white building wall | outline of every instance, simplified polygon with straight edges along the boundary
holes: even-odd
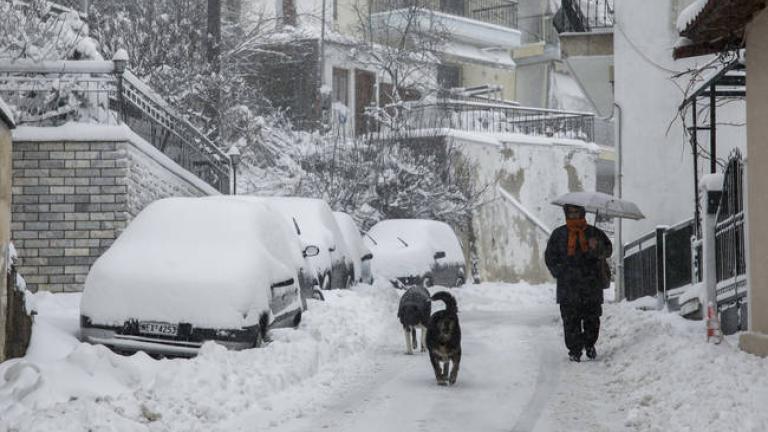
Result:
[[[624,242],[630,241],[660,225],[671,225],[693,216],[694,208],[694,191],[691,149],[683,134],[683,124],[677,116],[677,109],[683,99],[683,92],[689,81],[689,77],[673,80],[670,76],[699,64],[704,64],[712,58],[704,57],[682,61],[672,61],[672,49],[678,37],[675,24],[678,12],[683,5],[676,0],[649,0],[641,2],[616,2],[616,20],[614,32],[615,99],[622,109],[623,183],[623,197],[637,203],[648,218],[640,221],[623,221]],[[746,139],[744,127],[720,127],[717,136],[719,157],[726,157],[733,146],[743,147]],[[744,103],[737,103],[718,111],[718,122],[729,121],[740,123],[744,121]],[[708,147],[708,132],[699,132],[700,143]],[[708,161],[700,160],[700,170],[703,174],[709,167]]]

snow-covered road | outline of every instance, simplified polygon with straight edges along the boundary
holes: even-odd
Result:
[[[478,430],[487,431],[532,430],[555,387],[560,362],[551,354],[558,336],[554,328],[551,308],[515,313],[504,311],[489,312],[471,311],[461,314],[464,353],[458,383],[453,387],[437,387],[426,352],[410,356],[403,354],[404,346],[387,344],[375,354],[375,366],[366,377],[349,388],[342,388],[319,414],[289,422],[278,430],[286,432],[313,431],[320,427],[335,431],[457,431]]]
[[[768,414],[762,408],[768,399],[768,361],[739,352],[731,338],[719,346],[704,343],[702,322],[689,322],[669,313],[637,310],[636,304],[606,304],[597,362],[570,363],[566,359],[552,285],[485,283],[451,290],[458,302],[463,336],[463,360],[456,386],[437,386],[426,353],[407,355],[395,310],[400,292],[385,285],[327,292],[326,302],[312,302],[300,329],[273,331],[274,342],[264,348],[233,352],[209,343],[195,359],[154,360],[140,353],[129,357],[116,355],[103,347],[77,342],[78,294],[59,295],[37,294],[33,300],[39,312],[28,357],[0,363],[0,432],[73,431],[282,431],[497,431],[530,432],[661,431],[728,430],[756,432],[768,430]]]

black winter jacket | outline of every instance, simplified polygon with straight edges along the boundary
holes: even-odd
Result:
[[[567,252],[568,234],[567,226],[563,225],[554,230],[548,242],[545,254],[545,262],[550,272],[557,280],[557,302],[561,304],[581,304],[596,303],[601,304],[603,300],[603,288],[600,282],[602,267],[601,261],[608,257],[612,254],[612,244],[606,235],[598,228],[588,225],[585,231],[587,242],[591,238],[596,238],[598,242],[597,248],[583,253],[577,244],[575,256],[568,256]]]

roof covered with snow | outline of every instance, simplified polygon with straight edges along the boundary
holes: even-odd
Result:
[[[688,40],[683,43],[678,43],[674,48],[673,57],[677,59],[711,54],[743,48],[745,42],[743,30],[752,19],[756,13],[765,8],[766,4],[764,0],[697,0],[678,14],[677,29],[680,35]]]

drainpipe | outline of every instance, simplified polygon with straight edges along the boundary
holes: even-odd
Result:
[[[616,153],[615,188],[615,193],[617,198],[622,199],[623,162],[622,157],[622,110],[620,104],[613,102],[614,112],[612,118],[615,114],[616,122],[615,131]],[[625,297],[624,286],[624,279],[623,256],[624,251],[622,235],[622,228],[623,222],[620,218],[617,225],[615,241],[616,246],[616,276],[615,281],[616,299],[620,300]]]

